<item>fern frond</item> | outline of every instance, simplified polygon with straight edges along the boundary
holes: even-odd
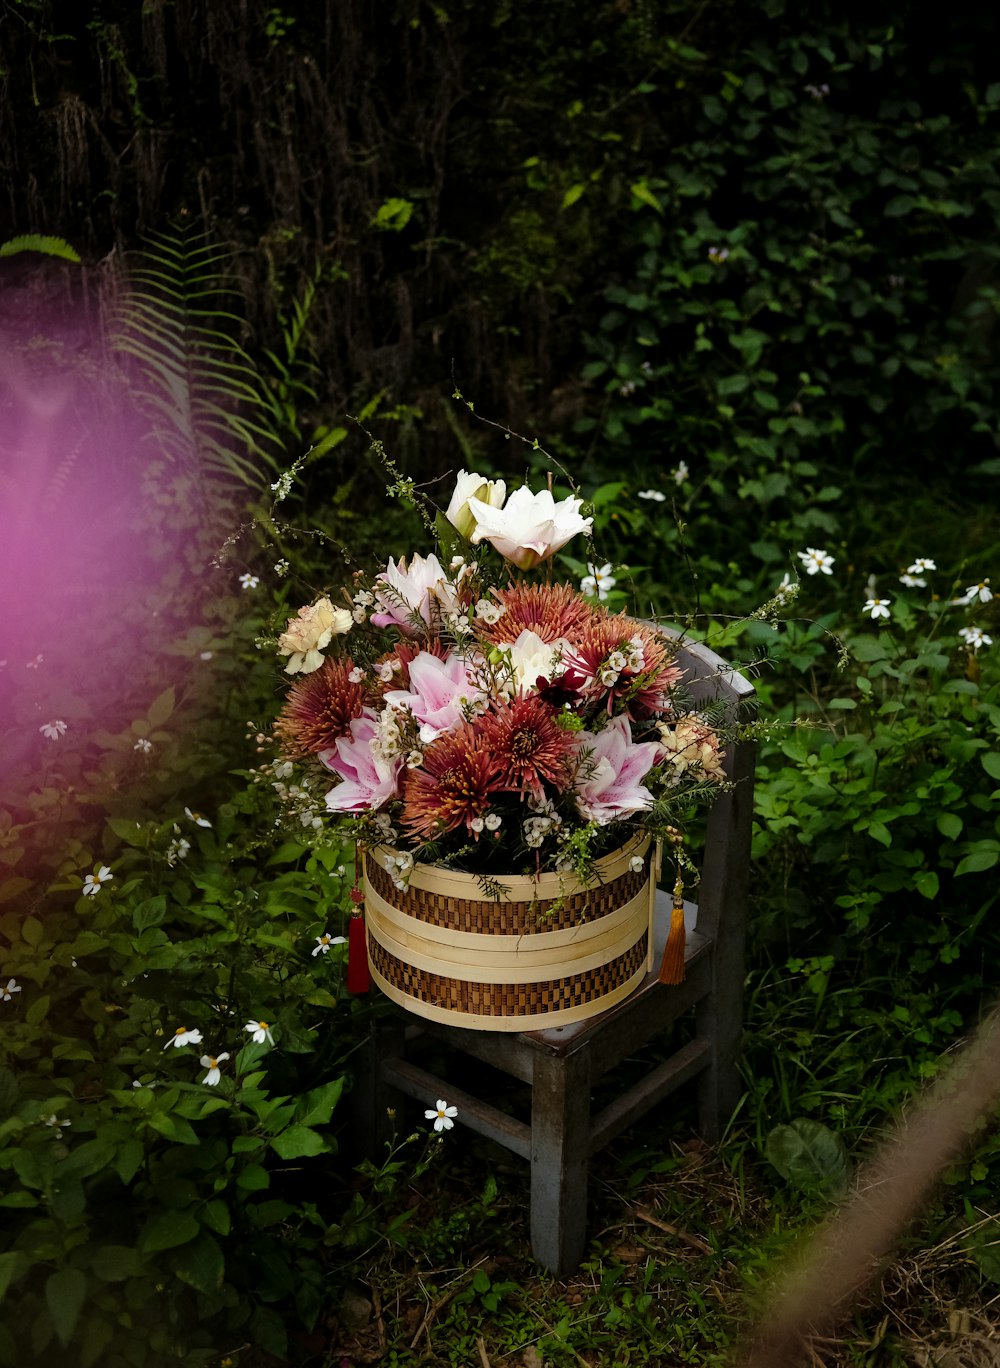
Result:
[[[272,400],[254,364],[236,337],[246,326],[228,268],[231,254],[205,234],[172,231],[155,235],[130,267],[128,286],[114,321],[114,346],[134,361],[138,387],[153,424],[151,435],[165,456],[204,477],[233,479],[259,489],[267,470],[277,470],[284,462],[280,432],[274,421]]]
[[[74,248],[64,240],[57,237],[33,234],[17,236],[0,244],[0,257],[9,257],[25,251],[30,251],[67,260],[79,265],[80,257]]]

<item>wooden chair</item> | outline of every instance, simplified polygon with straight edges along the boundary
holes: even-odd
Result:
[[[697,906],[686,902],[686,980],[679,986],[662,986],[656,976],[669,924],[672,898],[662,890],[657,893],[654,970],[628,999],[579,1024],[520,1033],[477,1031],[434,1023],[396,1011],[380,1023],[369,1040],[355,1090],[355,1122],[362,1151],[375,1158],[389,1136],[389,1111],[401,1093],[433,1108],[439,1097],[458,1107],[458,1121],[529,1161],[531,1242],[535,1258],[555,1275],[566,1275],[578,1265],[585,1248],[589,1157],[683,1083],[697,1078],[699,1129],[708,1142],[717,1141],[740,1096],[736,1063],[741,1034],[744,943],[755,745],[745,740],[727,747],[726,769],[734,788],[717,800],[709,815]],[[432,1043],[496,1068],[531,1087],[530,1122],[521,1121],[496,1107],[490,1099],[459,1088],[426,1065]],[[686,670],[686,684],[698,704],[718,699],[735,721],[747,715],[754,687],[705,646],[687,642],[677,657]],[[631,1055],[689,1011],[694,1013],[694,1037],[592,1116],[591,1089]]]

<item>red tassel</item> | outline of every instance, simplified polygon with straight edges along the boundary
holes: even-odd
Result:
[[[679,868],[675,884],[670,928],[658,976],[660,982],[669,985],[676,985],[684,982],[686,934],[683,901],[683,887]]]
[[[348,960],[346,984],[348,992],[359,995],[369,992],[371,987],[371,978],[369,969],[364,916],[359,912],[350,916],[348,927]]]

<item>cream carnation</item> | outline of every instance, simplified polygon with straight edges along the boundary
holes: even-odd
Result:
[[[691,778],[708,780],[718,783],[725,783],[726,776],[723,766],[724,754],[716,734],[707,724],[694,715],[688,715],[672,722],[661,722],[657,724],[664,756],[671,764],[679,776],[686,775]]]
[[[278,638],[278,653],[290,657],[285,668],[286,673],[310,673],[318,669],[323,663],[322,649],[328,644],[333,636],[347,633],[354,622],[350,610],[334,608],[329,598],[323,597],[313,604],[300,608],[296,617],[289,619],[285,632]]]

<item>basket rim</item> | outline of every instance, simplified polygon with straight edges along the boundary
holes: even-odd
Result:
[[[593,878],[584,883],[575,874],[549,871],[536,875],[490,875],[490,881],[502,885],[509,900],[515,902],[552,901],[608,884],[630,870],[630,861],[637,856],[644,858],[653,840],[649,832],[639,831],[622,846],[595,861]],[[408,879],[409,887],[445,895],[482,898],[482,875],[415,861]],[[387,857],[398,857],[401,851],[385,844],[367,848],[364,854],[385,869]]]

